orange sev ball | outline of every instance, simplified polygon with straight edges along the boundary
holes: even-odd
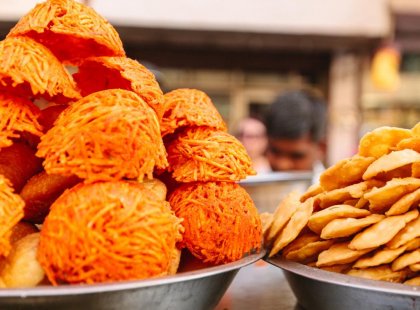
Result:
[[[184,89],[177,89],[167,93],[164,96],[164,113],[161,123],[162,137],[172,133],[176,130],[182,127],[191,126],[204,126],[211,127],[218,130],[226,131],[226,125],[223,119],[207,94],[199,90],[186,88]]]
[[[124,56],[125,54],[122,43],[117,32],[110,23],[91,8],[81,3],[71,0],[51,0],[38,4],[27,14],[21,18],[17,24],[9,32],[8,37],[23,36],[29,37],[41,43],[51,50],[59,60],[67,64],[78,64],[82,58],[96,56]]]
[[[67,191],[54,202],[42,228],[37,258],[47,275],[49,280],[55,285],[62,283],[94,283],[140,279],[166,275],[169,269],[176,244],[181,238],[180,234],[182,227],[179,220],[170,209],[168,203],[160,199],[148,188],[137,182],[119,181],[115,182],[99,182],[91,184],[80,184]]]
[[[206,127],[192,127],[182,131],[167,145],[169,167],[168,170],[172,172],[172,177],[179,182],[206,181],[238,181],[256,173],[253,169],[251,160],[244,147],[235,137],[223,131],[215,131]]]
[[[7,179],[0,175],[0,258],[3,256],[7,256],[11,248],[10,240],[12,232],[13,227],[22,219],[23,215],[24,202],[19,195],[15,194],[12,187]]]
[[[40,114],[40,110],[31,101],[9,94],[0,92],[0,149],[6,147],[11,146],[13,142],[12,139],[19,138],[21,133],[24,132],[30,133],[36,136],[42,136],[42,128],[37,119]]]
[[[164,111],[163,100],[163,93],[153,73],[144,66],[135,60],[125,57],[92,57],[84,60],[79,66],[79,70],[73,76],[83,96],[85,96],[97,91],[114,88],[124,89],[133,91],[138,95],[151,107],[155,110],[159,120],[161,119]]]
[[[44,46],[29,38],[23,37],[10,37],[0,42],[0,92],[12,93],[26,98],[33,97],[43,97],[51,101],[66,103],[70,101],[79,99],[80,95],[71,76],[55,56]]]
[[[197,182],[180,185],[170,196],[169,202],[176,215],[183,220],[184,231],[182,246],[187,248],[194,256],[207,263],[220,264],[231,262],[240,259],[245,255],[254,251],[259,251],[261,247],[262,235],[261,221],[257,210],[252,200],[246,191],[239,184],[227,182]]]
[[[119,180],[123,178],[143,180],[144,176],[152,179],[154,167],[163,168],[167,167],[166,151],[161,138],[158,121],[155,112],[139,97],[134,92],[118,89],[112,89],[94,93],[74,103],[60,114],[54,125],[46,134],[42,136],[38,148],[37,156],[45,158],[44,165],[46,172],[50,174],[75,175],[87,182],[91,182],[99,180]]]

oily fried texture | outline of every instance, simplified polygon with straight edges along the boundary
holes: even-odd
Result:
[[[418,205],[420,201],[420,188],[418,188],[418,189],[414,191],[403,196],[393,204],[385,214],[389,216],[392,215],[398,215],[403,214],[412,208],[418,206]]]
[[[355,236],[349,245],[350,248],[356,250],[361,250],[373,248],[380,246],[385,244],[394,238],[398,233],[400,231],[405,227],[407,223],[417,218],[419,214],[418,210],[413,210],[403,215],[395,216],[391,216],[384,219],[377,223]]]
[[[402,247],[394,249],[385,248],[378,250],[370,256],[361,258],[353,265],[353,268],[364,268],[373,267],[385,264],[387,264],[391,263],[403,253],[406,249],[405,247]]]
[[[302,202],[306,201],[309,198],[316,196],[320,194],[324,191],[320,184],[318,183],[311,185],[303,195],[301,195],[300,200]]]
[[[0,258],[8,255],[11,247],[10,244],[10,239],[12,232],[12,228],[22,219],[23,215],[24,201],[16,194],[14,192],[8,180],[6,179],[0,174],[0,241]]]
[[[79,66],[78,72],[73,76],[84,97],[94,92],[114,88],[124,89],[133,91],[147,103],[156,113],[160,121],[164,112],[164,99],[162,91],[153,73],[140,63],[132,59],[125,57],[93,57],[84,60]]]
[[[154,167],[165,168],[167,164],[166,153],[160,134],[158,121],[155,112],[139,97],[134,92],[118,89],[112,89],[94,93],[74,103],[67,109],[61,113],[54,126],[41,139],[38,149],[37,156],[45,158],[44,167],[48,174],[75,175],[89,182],[100,180],[119,180],[123,178],[136,179],[142,181],[144,177],[152,178]]]
[[[124,56],[125,54],[122,44],[118,34],[111,24],[98,14],[90,7],[78,2],[69,0],[49,0],[35,6],[29,13],[22,17],[19,21],[9,33],[8,37],[24,36],[29,37],[41,43],[51,50],[60,61],[70,64],[78,64],[83,58],[94,56]]]
[[[396,235],[387,243],[387,246],[392,249],[394,249],[398,248],[419,237],[420,237],[420,217],[416,217],[418,218],[410,222]]]
[[[0,175],[2,175],[10,181],[16,192],[19,192],[30,178],[37,173],[42,170],[42,163],[41,159],[35,156],[35,151],[24,143],[16,142],[11,146],[6,148],[0,149]]]
[[[17,288],[34,287],[40,283],[45,277],[45,273],[38,261],[36,257],[39,244],[40,233],[34,233],[27,235],[14,244],[10,253],[5,260],[3,267],[0,273],[0,277],[7,288]]]
[[[386,281],[391,282],[395,282],[399,283],[405,280],[409,273],[405,270],[399,271],[394,271],[387,265],[382,266],[374,267],[363,269],[353,269],[346,273],[349,275],[368,279]]]
[[[398,151],[394,151],[377,159],[369,166],[363,175],[363,179],[365,180],[373,178],[379,174],[382,173],[391,171],[404,166],[418,162],[420,162],[420,154],[417,152],[410,149],[405,149]]]
[[[0,149],[13,145],[13,139],[19,138],[21,133],[29,133],[36,136],[42,136],[42,128],[37,119],[40,114],[39,110],[31,101],[9,94],[0,92]]]
[[[181,185],[170,195],[169,202],[176,215],[183,220],[184,232],[182,246],[187,248],[193,255],[206,263],[221,264],[235,261],[254,251],[259,251],[261,247],[262,235],[261,221],[257,210],[251,198],[245,190],[239,184],[228,182],[198,182]]]
[[[181,238],[181,229],[180,220],[176,218],[166,202],[161,200],[151,191],[141,184],[134,182],[116,181],[118,182],[98,182],[91,184],[80,184],[67,191],[54,202],[42,228],[39,248],[37,258],[47,275],[49,280],[55,285],[62,282],[71,283],[93,283],[140,279],[167,274],[172,260],[173,252]]]
[[[251,160],[244,146],[233,136],[223,131],[215,131],[205,127],[187,128],[175,138],[167,147],[169,167],[168,170],[171,171],[174,179],[179,182],[208,181],[238,181],[245,178],[249,175],[255,175]]]
[[[373,157],[378,158],[389,153],[392,149],[396,147],[399,142],[404,139],[409,138],[412,136],[411,130],[393,127],[380,127],[364,135],[361,139],[359,145],[359,151],[358,155],[366,157]]]
[[[417,152],[420,152],[420,136],[416,136],[416,137],[409,138],[401,140],[397,145],[397,147],[396,147],[398,150],[409,149],[413,150]]]
[[[32,177],[25,185],[20,193],[20,195],[25,202],[24,215],[24,219],[30,222],[39,224],[43,222],[49,211],[52,203],[67,189],[72,187],[81,181],[78,177],[74,176],[50,175],[44,171]]]
[[[69,105],[53,105],[41,110],[38,120],[41,125],[42,125],[44,132],[46,132],[52,128],[54,123],[58,117],[68,106]]]
[[[362,177],[366,170],[371,164],[375,159],[374,157],[365,157],[356,155],[352,157],[340,161],[323,172],[320,177],[320,184],[323,189],[328,191],[339,188],[345,187],[352,184],[362,182]]]
[[[205,126],[213,128],[217,130],[226,131],[227,127],[224,121],[209,97],[203,92],[199,90],[186,88],[184,89],[177,89],[165,94],[164,97],[164,114],[161,123],[162,136],[165,136],[174,132],[180,128],[188,126]]]
[[[55,56],[44,46],[27,37],[11,37],[0,42],[0,91],[17,94],[18,96],[29,97],[43,97],[49,100],[66,103],[81,98],[72,78]]]
[[[317,260],[316,265],[317,267],[321,267],[339,265],[344,264],[351,263],[355,261],[362,256],[372,250],[371,249],[359,250],[353,250],[349,248],[349,242],[343,242],[341,243],[333,244],[330,248],[320,253]]]
[[[380,221],[385,218],[385,215],[373,214],[366,217],[357,219],[358,218],[343,218],[335,219],[328,223],[322,230],[320,236],[324,239],[329,239],[347,237],[353,235],[358,232],[365,228],[370,226]]]
[[[420,263],[420,249],[417,249],[417,250],[407,253],[399,257],[395,260],[393,261],[392,266],[392,270],[394,271],[398,271],[415,264]]]
[[[155,193],[158,198],[162,200],[166,200],[167,192],[167,188],[165,184],[161,181],[159,179],[153,178],[154,179],[149,179],[143,180],[142,184],[147,188]]]

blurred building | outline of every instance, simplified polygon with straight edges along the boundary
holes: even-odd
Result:
[[[211,97],[231,128],[242,118],[248,115],[259,116],[263,114],[267,106],[279,92],[293,88],[309,87],[318,89],[327,99],[329,106],[329,130],[328,153],[329,163],[355,153],[360,133],[374,126],[383,124],[409,126],[419,119],[420,93],[415,90],[420,81],[420,31],[420,25],[416,18],[420,12],[416,0],[369,0],[298,0],[294,1],[280,0],[245,1],[241,0],[188,0],[170,1],[166,0],[144,1],[121,0],[117,1],[90,0],[86,2],[103,15],[116,27],[124,43],[128,56],[153,65],[159,70],[158,76],[165,90],[183,87],[194,87],[206,91]],[[378,90],[371,81],[370,68],[372,57],[383,42],[389,40],[397,43],[402,61],[399,86],[392,90]],[[19,17],[29,10],[37,1],[28,0],[0,1],[0,36],[4,37]]]

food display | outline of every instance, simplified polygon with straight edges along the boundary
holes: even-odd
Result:
[[[233,262],[260,251],[262,246],[262,229],[259,214],[251,198],[237,182],[253,173],[249,157],[241,143],[226,131],[226,125],[211,100],[204,92],[193,89],[175,90],[164,95],[154,75],[139,62],[126,57],[117,32],[108,22],[87,6],[71,0],[49,0],[38,5],[20,20],[0,46],[0,288],[22,288],[44,285],[110,283],[120,281],[144,279],[176,274],[182,259],[182,252],[192,255],[204,265],[211,266]],[[73,65],[72,76],[65,65]]]
[[[352,157],[341,161],[324,171],[320,178],[319,183],[311,187],[302,195],[291,193],[280,203],[274,214],[262,214],[265,244],[270,248],[270,257],[280,255],[286,259],[326,270],[363,278],[415,285],[419,285],[420,243],[420,181],[418,171],[420,156],[418,145],[420,122],[413,129],[382,127],[368,133],[361,139],[358,153]]]

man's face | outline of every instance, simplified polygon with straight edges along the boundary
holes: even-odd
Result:
[[[314,161],[321,159],[321,150],[319,144],[314,142],[310,139],[309,135],[304,135],[306,136],[296,139],[283,139],[269,138],[269,144],[267,153],[267,157],[274,172],[275,171],[300,170],[312,170]]]

